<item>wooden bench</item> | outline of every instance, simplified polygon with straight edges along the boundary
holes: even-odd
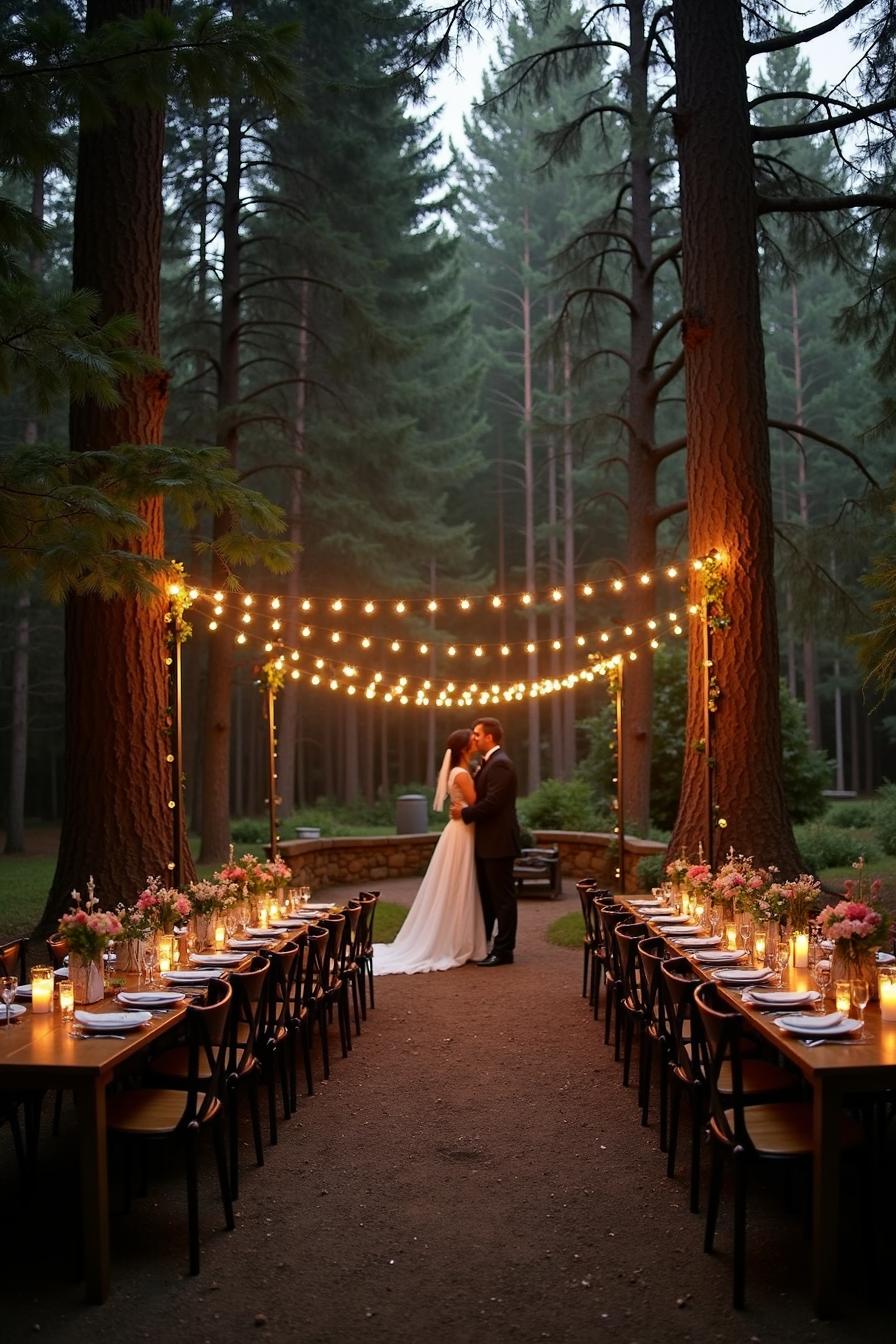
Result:
[[[514,864],[513,873],[517,897],[528,895],[546,896],[553,900],[558,899],[562,894],[559,850],[552,847],[524,848]]]

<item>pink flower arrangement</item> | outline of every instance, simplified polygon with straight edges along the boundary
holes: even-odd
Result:
[[[93,880],[88,881],[88,898],[82,907],[80,892],[72,891],[73,908],[61,917],[57,932],[65,940],[70,952],[86,960],[93,960],[104,952],[110,940],[122,934],[122,923],[114,912],[98,909],[98,898],[94,895]]]
[[[860,858],[853,866],[858,872],[858,877],[844,882],[845,898],[835,905],[825,907],[818,916],[818,923],[825,937],[837,943],[845,944],[844,950],[851,959],[865,951],[870,951],[883,944],[887,940],[888,926],[883,916],[871,903],[879,895],[881,884],[879,878],[871,882],[867,900],[865,894],[864,858]]]
[[[192,907],[188,897],[175,889],[163,887],[161,877],[150,877],[144,890],[136,900],[134,909],[139,919],[144,920],[148,928],[163,932],[172,932],[176,923],[190,917]]]

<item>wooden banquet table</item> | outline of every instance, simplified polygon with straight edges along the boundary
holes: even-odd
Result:
[[[121,1039],[72,1037],[57,1005],[51,1013],[35,1015],[27,1003],[27,1012],[6,1026],[0,1004],[0,1091],[69,1089],[74,1093],[77,1115],[82,1208],[83,1259],[87,1301],[104,1302],[110,1291],[110,1236],[106,1109],[106,1089],[120,1067],[178,1025],[184,1015],[190,998]],[[114,992],[138,988],[137,975],[116,975],[113,967],[110,974],[117,983]],[[121,1011],[108,990],[104,1001],[85,1006],[90,1012]],[[287,941],[295,930],[271,930],[281,943]],[[248,963],[253,953],[247,952],[242,962],[226,969],[225,975]]]
[[[814,1134],[812,1175],[811,1290],[814,1309],[818,1316],[828,1318],[838,1314],[838,1244],[840,1185],[840,1119],[845,1100],[857,1094],[874,1095],[896,1087],[896,1023],[882,1022],[878,1002],[866,1006],[863,1039],[845,1045],[831,1041],[814,1048],[777,1027],[774,1018],[745,1003],[736,989],[716,981],[728,1001],[748,1018],[751,1028],[766,1040],[802,1074],[812,1091]],[[814,989],[810,971],[788,967],[781,987],[792,990]],[[697,973],[708,979],[715,968],[696,963],[694,949],[677,949],[673,937],[664,935],[680,955],[688,957]],[[650,922],[646,913],[622,899],[635,915]],[[651,924],[656,933],[662,934],[662,925]]]

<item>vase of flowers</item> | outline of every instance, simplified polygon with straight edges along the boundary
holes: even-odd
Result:
[[[818,916],[818,923],[823,937],[832,941],[834,945],[831,961],[832,980],[865,980],[868,984],[871,999],[877,999],[877,981],[876,952],[887,938],[887,921],[873,903],[878,897],[881,884],[878,878],[868,885],[864,869],[864,859],[860,858],[853,866],[858,872],[857,878],[844,882],[844,899],[832,906],[825,907]]]
[[[239,894],[239,889],[234,882],[215,879],[203,879],[192,883],[189,888],[189,897],[191,908],[191,924],[197,947],[203,948],[212,946],[216,916],[235,905]]]
[[[92,877],[88,883],[88,898],[82,905],[80,893],[72,891],[73,907],[61,917],[58,932],[67,944],[69,957],[69,977],[73,987],[75,1002],[84,1004],[100,1001],[104,994],[104,977],[103,956],[111,939],[119,937],[122,931],[121,922],[113,911],[99,910]]]
[[[163,887],[161,877],[149,877],[144,890],[137,899],[134,909],[137,914],[145,917],[148,928],[152,933],[172,934],[177,923],[189,919],[191,912],[191,904],[188,897],[175,889]]]

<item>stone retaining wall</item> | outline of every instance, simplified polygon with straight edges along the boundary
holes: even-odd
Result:
[[[392,878],[423,876],[438,838],[437,832],[412,835],[365,837],[337,837],[282,842],[278,847],[280,855],[290,866],[296,881],[316,888],[339,885],[365,885]],[[594,874],[608,887],[614,887],[615,860],[609,853],[617,838],[611,834],[556,831],[537,831],[534,836],[536,844],[556,846],[560,853],[562,875],[574,879]],[[637,864],[643,856],[665,852],[664,844],[626,837],[626,891],[637,891]]]

